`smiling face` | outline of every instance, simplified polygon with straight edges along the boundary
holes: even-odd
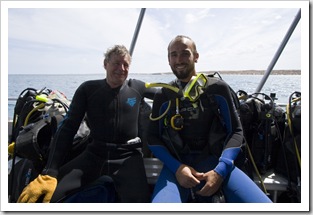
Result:
[[[199,54],[197,52],[194,44],[193,41],[185,37],[177,37],[169,44],[168,51],[168,58],[169,64],[173,72],[179,80],[186,82],[190,80],[193,75],[196,75],[195,68],[195,64],[199,58]]]
[[[127,78],[128,76],[130,61],[130,57],[126,55],[124,56],[113,54],[110,60],[104,64],[104,66],[107,72],[107,83],[113,88],[115,88],[121,86]]]
[[[115,88],[121,86],[127,78],[128,76],[129,68],[131,61],[131,57],[125,47],[120,48],[119,46],[116,46],[116,48],[109,51],[106,55],[106,57],[104,61],[104,67],[107,73],[106,78],[107,83],[109,84],[111,88]]]

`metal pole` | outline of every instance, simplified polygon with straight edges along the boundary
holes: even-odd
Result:
[[[301,9],[299,9],[299,10],[287,32],[283,40],[273,58],[264,75],[255,92],[258,93],[260,92],[275,65],[284,48],[293,32],[299,21],[301,17]]]
[[[137,24],[133,37],[129,52],[130,52],[131,57],[132,56],[134,49],[134,48],[136,44],[137,39],[140,29],[144,15],[146,8],[142,8],[138,19]]]

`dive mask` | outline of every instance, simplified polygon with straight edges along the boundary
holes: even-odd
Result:
[[[198,74],[197,76],[193,76],[192,78],[183,89],[183,95],[184,97],[189,99],[191,102],[195,102],[200,96],[204,91],[203,90],[206,86],[208,80],[204,74]]]
[[[207,77],[203,74],[202,75],[201,73],[196,76],[193,76],[191,79],[184,88],[185,89],[180,89],[174,86],[168,84],[162,83],[145,83],[146,88],[157,87],[164,87],[169,89],[175,92],[183,97],[188,99],[192,102],[195,102],[200,96],[204,91],[203,90],[206,86],[208,81]]]

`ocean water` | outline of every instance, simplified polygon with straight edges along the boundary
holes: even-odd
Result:
[[[105,78],[105,74],[98,74],[66,75],[8,75],[8,118],[12,119],[14,112],[15,100],[24,89],[29,88],[41,89],[45,87],[53,90],[57,90],[65,94],[68,99],[72,98],[78,86],[82,83],[87,80],[100,79]],[[301,75],[273,75],[269,76],[261,91],[263,93],[270,95],[270,93],[276,93],[277,103],[288,103],[289,97],[293,92],[297,91],[301,92]],[[242,90],[249,94],[254,93],[263,77],[262,75],[222,75],[222,77],[235,91]],[[167,83],[175,79],[175,75],[171,74],[129,74],[129,78],[139,79],[146,82],[160,82]]]

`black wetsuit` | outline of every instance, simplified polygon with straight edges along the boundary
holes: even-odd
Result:
[[[166,115],[160,120],[150,121],[148,132],[148,141],[149,147],[153,154],[164,163],[152,195],[152,203],[169,203],[188,202],[192,196],[190,190],[181,186],[176,177],[177,169],[183,164],[189,165],[199,172],[207,172],[213,170],[223,177],[224,181],[221,187],[226,197],[226,202],[232,202],[236,203],[241,202],[272,202],[254,182],[233,164],[240,150],[243,139],[243,133],[241,124],[233,103],[230,90],[227,84],[222,80],[215,78],[208,78],[209,84],[197,101],[193,104],[187,100],[180,101],[178,106],[180,114],[183,116],[183,125],[182,129],[178,131],[174,131],[171,127],[170,121],[176,113],[175,97],[178,97],[167,89],[163,89],[155,95],[152,112],[152,118],[156,118],[162,114],[169,105],[169,100],[172,101],[169,109]],[[196,194],[194,198],[200,202],[211,202],[210,197],[203,197]],[[194,192],[201,189],[204,185],[205,181],[201,181],[201,184],[193,188]],[[226,129],[223,133],[221,130],[217,129],[222,121]],[[173,82],[172,85],[177,86],[177,82]],[[215,102],[210,102],[213,97]]]
[[[209,85],[204,91],[204,92],[196,102],[192,103],[187,99],[179,102],[179,111],[183,118],[183,129],[177,132],[183,141],[184,150],[176,152],[179,154],[187,154],[191,151],[196,152],[201,152],[205,149],[210,154],[218,157],[221,156],[223,150],[233,151],[230,154],[232,159],[236,158],[241,146],[243,138],[243,132],[239,118],[234,106],[228,85],[223,81],[217,78],[209,78]],[[169,99],[172,103],[167,115],[168,122],[172,116],[176,115],[175,97],[178,97],[171,90],[163,88],[160,92],[156,94],[153,105],[152,116],[155,117],[159,115],[167,108]],[[149,143],[151,151],[157,153],[158,149],[164,146],[170,149],[160,136],[160,127],[164,120],[150,122],[149,133]],[[209,143],[211,130],[214,123],[220,119],[217,115],[220,115],[223,119],[228,137],[224,136],[222,141],[217,140],[213,143]],[[176,171],[178,167],[176,163],[170,161],[169,165]],[[224,170],[225,166],[219,170],[221,175],[225,176],[228,171]],[[178,87],[178,81],[176,80],[170,84]],[[209,102],[211,96],[216,101],[213,103]],[[220,114],[216,114],[216,110],[220,112]],[[186,85],[186,83],[181,84]]]
[[[103,175],[107,175],[113,178],[118,195],[117,202],[150,202],[149,191],[141,151],[135,149],[131,150],[127,149],[112,149],[107,147],[107,143],[124,144],[125,142],[138,136],[138,121],[140,105],[144,97],[153,99],[155,90],[146,88],[144,82],[132,79],[128,80],[120,87],[113,89],[108,85],[105,79],[99,80],[86,81],[76,90],[68,112],[64,120],[60,125],[53,142],[46,167],[42,173],[57,177],[58,181],[58,185],[50,202],[56,202],[61,198],[79,188],[92,182]],[[87,145],[86,149],[80,155],[64,165],[63,164],[72,146],[73,140],[82,120],[86,116],[87,116],[90,129],[90,133],[93,141]]]

